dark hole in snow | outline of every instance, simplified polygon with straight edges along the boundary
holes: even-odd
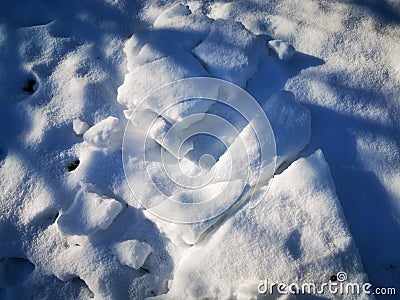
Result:
[[[74,160],[76,161],[71,162],[68,166],[68,171],[71,172],[75,170],[79,165],[80,164],[80,160],[78,159]]]
[[[289,235],[286,242],[286,246],[288,249],[289,253],[295,260],[299,259],[302,255],[301,240],[301,235],[299,231],[297,230],[295,230]]]
[[[330,276],[330,281],[332,282],[336,282],[337,280],[337,275],[335,274]]]
[[[24,87],[23,88],[24,91],[29,93],[32,94],[34,93],[34,87],[36,83],[37,82],[33,79],[29,79],[26,83]]]

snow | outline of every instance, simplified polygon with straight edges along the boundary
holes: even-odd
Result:
[[[269,41],[268,42],[268,47],[277,55],[279,59],[285,61],[290,60],[293,56],[295,52],[295,50],[293,46],[283,41],[279,40],[271,40]]]
[[[87,142],[93,145],[98,147],[102,147],[107,146],[110,142],[111,137],[119,122],[118,118],[110,116],[105,119],[100,121],[93,126],[88,129],[83,135],[83,139]]]
[[[257,286],[265,279],[278,282],[327,282],[332,274],[345,270],[351,282],[371,282],[374,287],[395,287],[399,293],[400,148],[399,94],[400,68],[400,6],[397,2],[296,0],[292,1],[163,1],[62,1],[3,1],[0,16],[0,299],[142,299],[150,297],[171,299],[214,298],[258,299]],[[242,91],[208,81],[215,77],[240,85]],[[184,79],[201,76],[203,84],[194,88]],[[294,295],[264,295],[279,299],[296,299]],[[259,151],[272,148],[265,157]],[[179,79],[179,89],[170,84]],[[212,101],[221,98],[230,105]],[[247,93],[257,101],[246,101]],[[317,295],[295,295],[300,299]],[[185,203],[199,204],[196,210]]]
[[[73,120],[73,129],[77,135],[82,135],[89,129],[89,125],[85,122],[78,118]]]
[[[166,84],[185,78],[195,76],[207,76],[207,73],[198,61],[189,54],[185,52],[176,57],[166,57],[143,65],[131,72],[125,75],[125,80],[123,85],[118,88],[118,101],[129,108],[133,108],[151,92],[156,89]],[[132,85],[137,88],[132,89]]]
[[[319,283],[326,282],[328,277],[340,270],[347,273],[352,282],[362,282],[366,279],[363,268],[336,194],[329,168],[320,150],[309,157],[297,160],[281,174],[275,177],[265,199],[254,210],[249,203],[229,216],[223,224],[209,233],[205,240],[186,250],[176,271],[172,286],[165,299],[189,299],[210,298],[227,299],[244,292],[243,279],[249,280],[252,287],[251,297],[257,298],[257,285],[265,279],[271,282],[310,282]]]
[[[199,78],[190,80],[184,80],[161,88],[148,96],[136,108],[132,114],[127,114],[130,121],[126,130],[123,147],[124,169],[132,192],[143,206],[156,216],[185,225],[179,225],[164,222],[147,214],[166,234],[176,244],[194,244],[207,229],[218,221],[220,215],[230,208],[249,187],[254,187],[270,179],[275,169],[275,147],[272,129],[261,108],[250,95],[238,87],[224,81],[207,78]],[[197,157],[192,161],[185,155],[195,151],[196,139],[187,142],[188,138],[195,137],[197,133],[206,133],[221,140],[225,149],[219,155],[213,151],[213,144],[207,144],[206,153]],[[187,106],[191,109],[197,107],[195,115],[186,116],[187,112],[185,102],[174,103],[175,99],[190,99],[194,96],[200,96],[199,92],[203,92],[203,97],[218,100],[211,106],[210,101],[196,99]],[[242,113],[242,120],[232,112],[224,119],[217,116],[218,104],[225,104],[224,113],[230,110]],[[169,119],[176,122],[173,126],[153,111],[160,111],[163,116],[168,115]],[[161,155],[155,142],[164,148]],[[180,117],[173,117],[168,111],[173,111]],[[214,114],[205,114],[208,108]],[[202,224],[192,224],[200,221],[207,221]],[[141,106],[153,108],[142,109]],[[163,106],[169,107],[165,112]],[[149,135],[149,142],[145,135]],[[138,133],[140,127],[142,133]]]
[[[117,256],[118,259],[121,263],[137,270],[142,267],[145,261],[149,254],[153,251],[150,245],[146,243],[135,240],[128,240],[114,245],[112,253]]]
[[[86,190],[84,188],[78,192],[70,208],[58,218],[57,223],[59,228],[64,234],[71,235],[91,235],[99,230],[104,230],[108,228],[116,217],[122,210],[123,208],[122,204],[115,200]]]
[[[192,14],[189,8],[181,3],[178,3],[164,10],[155,20],[151,31],[142,31],[133,35],[125,48],[128,60],[127,66],[130,73],[135,68],[147,63],[172,55],[178,58],[182,52],[188,51],[194,48],[207,34],[209,30],[210,19],[204,16]],[[135,56],[135,61],[129,58]]]
[[[216,77],[224,79],[234,83],[240,86],[244,86],[249,78],[256,72],[260,58],[265,51],[266,53],[265,45],[253,35],[247,31],[241,23],[232,21],[222,20],[215,20],[212,24],[208,35],[197,47],[192,50],[192,53],[205,64],[206,68],[210,74]]]
[[[277,165],[280,165],[284,162],[292,159],[302,150],[306,147],[309,142],[311,135],[311,117],[309,111],[295,100],[294,94],[290,92],[281,90],[274,93],[266,102],[263,106],[263,108],[270,122],[275,135],[277,152]]]

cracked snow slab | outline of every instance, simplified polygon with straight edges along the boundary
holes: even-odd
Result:
[[[367,281],[357,249],[349,230],[338,199],[328,166],[321,151],[319,150],[309,157],[300,159],[274,178],[267,196],[252,210],[248,202],[224,221],[218,229],[210,233],[204,241],[186,250],[183,255],[175,274],[170,290],[164,299],[183,299],[214,298],[225,299],[247,293],[248,297],[256,297],[258,284],[267,278],[269,282],[298,283],[312,282],[318,284],[328,282],[331,275],[341,272],[346,272],[349,282],[361,283]]]
[[[249,78],[257,72],[260,60],[268,59],[266,45],[260,38],[250,32],[239,22],[223,20],[213,20],[193,14],[187,6],[175,5],[155,20],[153,31],[134,34],[126,43],[124,50],[127,56],[128,72],[122,85],[118,88],[118,102],[127,107],[126,118],[131,119],[135,126],[126,139],[132,140],[128,147],[138,148],[135,136],[140,136],[142,131],[149,134],[155,142],[182,162],[182,157],[173,151],[183,140],[174,132],[165,138],[169,129],[189,113],[207,113],[211,106],[204,101],[195,100],[187,107],[174,106],[165,111],[161,108],[169,101],[170,97],[162,97],[148,101],[144,109],[140,107],[141,101],[157,88],[174,81],[189,77],[213,75],[244,86]],[[300,106],[288,92],[277,93],[263,108],[269,114],[275,133],[279,138],[278,149],[278,165],[285,161],[294,157],[307,145],[310,137],[310,116],[306,109]],[[156,159],[145,164],[140,164],[135,156],[128,158],[126,171],[129,178],[137,182],[143,182],[142,187],[134,191],[135,196],[146,200],[145,208],[152,208],[153,213],[165,209],[164,197],[158,197],[159,191],[150,183],[144,182],[142,174],[146,173],[146,167],[150,167],[153,180],[162,183],[163,189],[171,200],[179,198],[180,190],[171,188],[174,184],[167,180],[162,180],[163,167],[171,168],[178,161],[164,164]],[[147,216],[157,224],[176,245],[190,245],[196,243],[201,235],[220,218],[215,218],[200,224],[187,224],[183,225],[166,222],[146,212]],[[242,129],[239,137],[246,140],[249,147],[250,163],[244,162],[245,156],[237,157],[237,161],[243,161],[243,165],[252,165],[255,169],[250,170],[250,182],[254,180],[257,167],[258,149],[254,137],[248,135],[250,125]],[[173,34],[174,38],[182,37],[183,45],[179,44],[179,51],[173,52],[158,53],[161,48],[169,49],[169,42],[162,48],[158,42],[161,38],[160,33],[172,25],[181,28]],[[224,166],[230,159],[230,155],[222,155],[212,171],[217,170],[216,177],[220,183],[226,181],[225,175],[228,171]],[[247,167],[236,171],[239,180],[247,175]],[[208,86],[203,90],[210,90],[209,95],[211,99],[219,94]],[[186,30],[196,32],[188,40],[182,32]],[[153,124],[152,120],[156,121],[156,131],[147,130],[148,124]],[[193,148],[188,142],[184,151],[180,151],[184,155]],[[228,151],[235,153],[239,150],[235,149],[237,143],[233,143]],[[131,154],[136,152],[139,158],[142,154],[140,150],[130,149]],[[177,214],[182,213],[181,206],[176,208]],[[187,128],[183,128],[190,130],[191,123],[186,122]],[[195,40],[198,45],[189,52],[190,48],[195,44]],[[235,193],[235,198],[241,195],[240,191]],[[296,134],[291,133],[295,127]],[[166,34],[171,34],[167,29]]]
[[[274,131],[275,135],[277,151],[277,167],[286,161],[294,158],[308,143],[310,136],[311,128],[309,111],[296,102],[292,93],[284,91],[277,91],[266,103],[263,108],[270,119],[271,125]],[[230,177],[230,180],[236,180],[248,177],[249,184],[253,185],[257,179],[256,169],[261,167],[266,169],[268,165],[262,164],[257,167],[259,160],[259,147],[256,138],[251,130],[251,122],[240,132],[239,136],[230,146],[227,150],[219,159],[212,169],[215,175],[215,179],[211,182],[226,182]],[[215,223],[218,222],[219,218],[213,218],[202,223],[196,224],[177,224],[165,221],[153,216],[150,212],[145,214],[156,223],[167,235],[172,241],[178,245],[191,245],[195,244],[203,233]],[[142,187],[147,187],[140,190],[135,190],[135,194],[147,198],[151,199],[151,205],[146,206],[156,213],[160,209],[165,208],[165,204],[159,202],[155,197],[159,193],[152,184],[146,184],[144,180]],[[136,181],[143,181],[143,177],[139,174],[146,172],[145,167],[133,161],[129,165],[128,172],[128,177],[132,177]],[[165,168],[172,169],[168,164],[162,164],[158,162],[150,162],[153,170],[159,169],[158,174]],[[230,153],[234,155],[237,166],[240,166],[232,173],[228,171],[229,161],[231,158]],[[220,204],[230,200],[232,196],[228,193],[224,193],[219,196],[218,201]],[[211,199],[220,192],[218,188],[216,189],[210,189],[211,193],[203,199]],[[240,155],[242,148],[240,144],[243,140],[246,141],[247,155]],[[240,189],[235,195],[235,199],[240,199],[241,191]],[[246,175],[248,171],[247,166],[249,165],[254,166],[248,175]],[[175,192],[169,191],[174,197],[179,190],[175,188]],[[173,183],[169,184],[165,183],[166,186],[173,187]],[[176,209],[177,212],[184,212],[180,209]],[[207,116],[204,121],[207,122]]]
[[[210,31],[208,35],[192,52],[196,57],[202,61],[211,75],[230,81],[244,88],[247,81],[258,69],[259,60],[266,54],[266,46],[258,37],[247,31],[243,25],[239,22],[227,20],[217,19],[212,23]]]

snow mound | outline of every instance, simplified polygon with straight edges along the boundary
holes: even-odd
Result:
[[[122,242],[118,243],[113,246],[112,253],[117,257],[121,264],[126,265],[137,270],[142,267],[145,261],[149,255],[153,250],[149,244],[135,240],[129,240]]]
[[[64,234],[71,235],[91,235],[98,231],[107,229],[120,212],[122,211],[123,207],[121,203],[111,198],[91,192],[84,189],[79,191],[69,209],[58,218],[57,223],[59,228]]]
[[[226,299],[244,294],[256,299],[258,285],[266,279],[271,283],[291,282],[300,284],[304,282],[327,283],[331,275],[341,271],[347,273],[349,282],[363,283],[366,279],[361,261],[349,230],[336,194],[328,166],[321,151],[319,150],[308,158],[299,159],[281,174],[276,176],[266,197],[254,208],[250,208],[249,203],[230,216],[201,242],[186,250],[175,273],[171,288],[165,299],[187,299],[210,298]]]
[[[109,145],[112,134],[117,127],[119,120],[118,118],[110,116],[91,127],[83,134],[83,139],[87,142],[95,146],[100,147],[104,147]]]

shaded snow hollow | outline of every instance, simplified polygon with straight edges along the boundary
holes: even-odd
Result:
[[[169,1],[145,1],[138,4],[131,1],[77,2],[6,2],[0,12],[0,111],[0,299],[140,299],[155,297],[159,299],[258,299],[257,287],[262,281],[324,284],[337,272],[346,272],[349,282],[360,283],[370,281],[376,286],[398,286],[400,273],[399,204],[399,107],[397,102],[400,77],[398,16],[384,8],[340,2],[324,3],[309,0],[296,2],[240,1],[229,3],[190,1],[186,5]],[[268,117],[276,139],[275,177],[256,191],[251,171],[247,183],[240,175],[228,183],[224,166],[229,151],[235,152],[239,142],[225,133],[230,144],[225,147],[211,139],[187,141],[181,152],[174,151],[183,138],[178,133],[166,135],[171,126],[193,113],[199,114],[181,130],[190,130],[212,120],[204,114],[220,114],[240,129],[238,136],[248,142],[252,171],[264,162],[257,161],[258,147],[247,123],[223,107],[198,99],[160,111],[165,103],[149,102],[147,107],[135,111],[140,117],[132,121],[137,130],[129,138],[133,148],[128,161],[132,177],[141,188],[134,192],[150,200],[153,209],[163,209],[161,200],[143,178],[142,148],[136,146],[153,117],[157,116],[156,125],[149,133],[149,153],[163,150],[188,174],[193,175],[215,162],[197,157],[209,150],[217,154],[217,182],[199,191],[194,198],[198,201],[210,198],[222,189],[221,201],[238,196],[237,204],[223,216],[195,224],[172,223],[156,217],[137,202],[126,181],[121,156],[124,128],[141,100],[159,87],[177,80],[196,76],[222,78],[243,87],[253,95]],[[148,159],[153,178],[169,196],[185,200],[187,194],[161,180],[160,161]],[[210,97],[216,97],[222,91],[205,86]],[[239,162],[245,159],[244,153],[236,152]],[[394,11],[400,12],[400,7],[389,1]],[[335,295],[323,294],[333,300]],[[247,170],[237,169],[239,175]]]

